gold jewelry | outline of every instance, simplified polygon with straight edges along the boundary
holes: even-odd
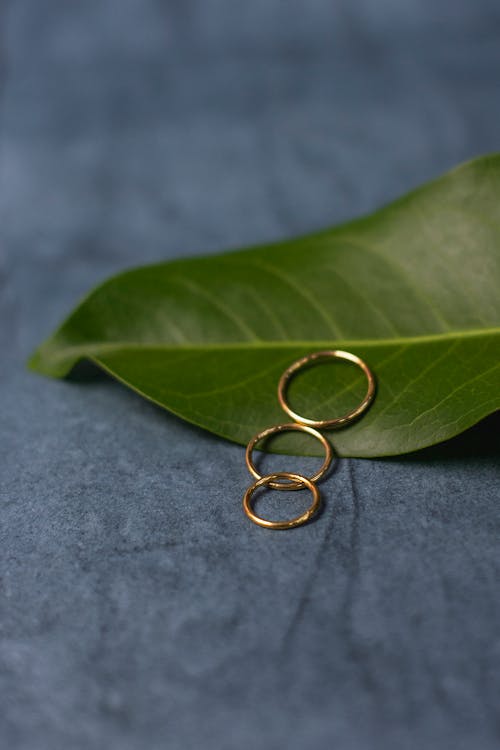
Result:
[[[360,416],[369,406],[374,398],[376,390],[375,377],[366,363],[359,357],[349,352],[338,350],[326,350],[309,354],[291,364],[281,377],[278,386],[278,398],[281,406],[287,414],[293,418],[294,422],[277,425],[263,430],[253,437],[247,445],[245,458],[247,467],[256,480],[247,490],[243,499],[244,512],[256,524],[269,529],[290,529],[301,525],[310,520],[320,507],[320,494],[315,483],[325,475],[332,461],[333,453],[332,447],[326,438],[314,428],[339,428],[349,424]],[[314,420],[301,416],[293,411],[286,400],[286,392],[290,381],[300,369],[328,358],[346,360],[361,368],[367,377],[368,385],[367,393],[359,405],[341,417],[324,420]],[[262,476],[257,472],[252,459],[253,450],[258,443],[273,435],[288,430],[295,430],[308,433],[320,441],[325,449],[325,459],[319,471],[310,479],[299,474],[287,472],[278,472]],[[301,515],[286,521],[270,521],[259,516],[254,512],[252,499],[255,491],[261,487],[279,490],[294,490],[306,488],[312,492],[313,500],[309,508]]]
[[[294,422],[273,426],[263,430],[254,436],[247,445],[245,458],[247,467],[250,472],[257,480],[261,479],[261,475],[258,472],[252,460],[252,454],[255,447],[259,442],[265,440],[273,435],[287,431],[295,431],[304,432],[311,435],[319,441],[323,446],[325,450],[325,459],[319,471],[313,476],[308,479],[312,482],[319,481],[329,469],[333,456],[333,450],[328,440],[318,431],[310,427]],[[280,490],[285,489],[290,490],[303,489],[303,482],[274,482],[270,480],[267,484],[268,488]]]
[[[243,501],[243,507],[247,516],[256,524],[269,529],[290,529],[306,523],[317,511],[321,503],[319,490],[313,482],[307,478],[297,474],[286,472],[276,472],[262,477],[249,487],[245,494]],[[310,507],[301,515],[289,520],[281,521],[270,521],[260,517],[254,512],[252,504],[252,497],[256,489],[263,486],[271,487],[270,483],[277,479],[284,479],[291,480],[295,483],[300,483],[304,488],[308,488],[311,492],[313,496],[313,501]],[[280,489],[290,489],[290,484],[285,485],[281,482]]]
[[[278,399],[284,411],[298,423],[312,427],[324,429],[344,427],[359,417],[369,406],[374,399],[376,387],[375,377],[365,362],[360,358],[352,353],[339,350],[326,350],[309,354],[290,365],[281,377],[278,386]],[[315,420],[304,417],[293,411],[286,400],[286,392],[290,381],[300,369],[328,358],[346,360],[360,367],[366,375],[368,382],[367,394],[359,405],[344,415],[333,419]]]

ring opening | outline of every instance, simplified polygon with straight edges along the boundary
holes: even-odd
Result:
[[[284,411],[298,423],[321,429],[338,428],[346,426],[362,415],[370,405],[374,398],[376,387],[375,377],[369,367],[361,358],[354,354],[340,350],[326,350],[307,355],[291,364],[281,377],[278,386],[278,395],[279,401]],[[297,374],[318,365],[315,383],[308,389],[308,400],[314,397],[315,404],[323,401],[326,407],[329,401],[341,396],[353,388],[352,371],[350,375],[351,380],[343,380],[348,385],[343,385],[336,391],[338,385],[334,382],[330,382],[330,375],[324,367],[322,372],[319,365],[336,360],[344,361],[357,367],[365,377],[366,391],[363,399],[352,408],[345,412],[341,416],[319,419],[300,413],[291,406],[288,391],[290,384]],[[354,384],[359,379],[355,377]]]
[[[294,473],[284,472],[277,472],[263,477],[262,477],[249,487],[245,494],[243,501],[244,510],[247,516],[256,524],[269,529],[290,529],[304,524],[308,522],[318,510],[320,506],[320,494],[315,484],[305,477]],[[301,514],[290,519],[274,521],[263,518],[255,512],[254,505],[254,494],[257,489],[261,487],[266,487],[270,488],[270,482],[274,482],[279,479],[292,480],[303,485],[303,487],[309,489],[312,495],[312,502],[308,508]]]

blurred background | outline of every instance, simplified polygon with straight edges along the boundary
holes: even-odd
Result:
[[[12,272],[27,275],[47,301],[47,319],[28,307],[30,346],[46,334],[82,293],[105,275],[127,266],[188,254],[198,254],[271,240],[326,227],[373,209],[468,158],[499,148],[500,96],[500,5],[494,0],[334,0],[254,0],[250,3],[232,0],[3,0],[1,7],[1,229]]]
[[[197,431],[105,382],[88,389],[45,381],[23,371],[25,358],[93,284],[125,267],[270,241],[323,228],[370,211],[466,159],[500,148],[500,4],[495,0],[2,0],[0,7],[0,314],[4,484],[2,555],[3,614],[0,652],[1,724],[5,748],[218,748],[419,748],[498,748],[498,709],[489,649],[498,643],[498,628],[489,609],[495,598],[492,537],[468,521],[471,497],[480,518],[493,509],[492,464],[465,462],[452,466],[344,462],[337,479],[339,509],[332,546],[321,522],[291,540],[248,536],[234,491],[247,482],[240,449]],[[215,466],[234,472],[219,484],[206,499]],[[235,508],[211,526],[210,505]],[[437,505],[436,488],[448,498]]]

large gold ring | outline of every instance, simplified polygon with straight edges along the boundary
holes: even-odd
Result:
[[[243,501],[243,507],[246,514],[253,522],[260,526],[271,529],[290,529],[306,523],[317,511],[321,503],[319,490],[313,482],[307,478],[297,474],[286,472],[279,472],[263,476],[247,489]],[[308,488],[311,492],[313,496],[313,501],[310,507],[301,515],[289,520],[281,521],[270,521],[259,516],[254,512],[252,504],[252,497],[256,489],[263,486],[270,486],[270,483],[277,479],[284,479],[291,480],[295,483],[300,483],[304,488]]]
[[[361,358],[349,352],[338,350],[326,350],[310,354],[296,361],[288,367],[281,377],[278,386],[278,399],[284,411],[298,423],[312,427],[326,429],[344,427],[359,417],[369,406],[374,399],[376,388],[375,378],[368,366]],[[359,405],[344,415],[333,419],[315,420],[304,417],[293,411],[286,400],[286,393],[290,380],[300,369],[328,358],[346,360],[360,367],[368,379],[368,387],[366,395]]]
[[[287,431],[297,431],[304,432],[311,435],[319,441],[323,446],[325,450],[325,458],[323,463],[318,472],[313,476],[309,477],[310,482],[316,482],[322,478],[329,469],[333,456],[333,450],[328,440],[318,431],[310,427],[294,422],[272,426],[260,432],[253,437],[247,445],[245,458],[247,467],[251,474],[257,479],[261,479],[261,475],[257,471],[252,459],[253,450],[257,444],[275,434]],[[279,490],[283,489],[294,490],[303,488],[303,482],[277,482],[269,481],[267,484],[270,488]]]

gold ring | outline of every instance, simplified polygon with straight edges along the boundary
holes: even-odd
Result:
[[[361,358],[349,352],[338,350],[326,350],[310,354],[294,362],[281,376],[278,386],[278,397],[280,404],[284,411],[298,423],[312,427],[325,429],[345,426],[359,417],[368,407],[374,399],[376,388],[375,378],[368,366]],[[300,370],[305,367],[327,358],[346,360],[360,367],[367,377],[368,383],[367,393],[359,405],[341,417],[323,420],[315,420],[304,417],[293,411],[286,400],[286,391],[292,377]]]
[[[297,431],[304,432],[311,435],[319,441],[323,446],[325,450],[325,459],[319,471],[313,476],[308,479],[312,482],[316,482],[322,478],[329,468],[333,457],[333,453],[332,448],[328,440],[318,431],[310,427],[294,422],[270,427],[260,432],[251,439],[247,446],[245,458],[247,467],[251,474],[257,479],[261,479],[261,475],[258,472],[253,462],[252,457],[253,450],[258,443],[275,434],[287,431]],[[282,490],[280,489],[295,490],[304,488],[303,482],[277,482],[269,481],[267,485],[272,489]]]
[[[279,472],[263,476],[247,489],[243,501],[243,507],[246,514],[254,523],[263,527],[271,529],[290,529],[306,523],[317,511],[320,505],[320,494],[318,489],[314,483],[309,479],[298,474],[286,472]],[[301,515],[286,521],[270,521],[262,518],[255,514],[252,505],[252,497],[255,490],[262,486],[269,486],[275,479],[283,479],[292,480],[296,483],[300,483],[304,487],[309,489],[313,496],[313,501],[310,507]]]

